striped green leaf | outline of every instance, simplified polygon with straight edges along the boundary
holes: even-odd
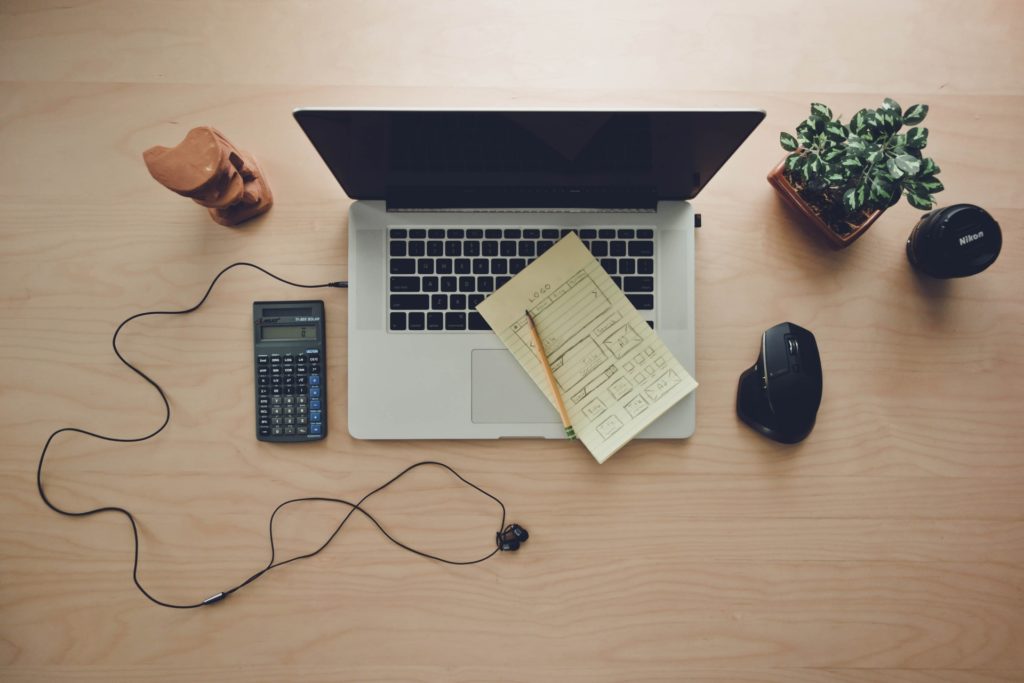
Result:
[[[886,166],[887,170],[891,176],[895,179],[899,179],[903,175],[903,171],[896,163],[894,158],[888,158],[886,161]]]
[[[841,141],[846,139],[848,135],[848,131],[846,127],[840,123],[835,121],[829,121],[825,127],[825,132],[828,137],[836,141]]]
[[[927,195],[922,196],[914,193],[908,190],[906,196],[909,204],[914,207],[923,210],[930,210],[933,205],[933,198]]]
[[[859,185],[845,191],[842,199],[844,208],[848,214],[853,214],[864,205],[865,197],[865,189],[863,185]]]
[[[908,108],[903,115],[903,122],[904,124],[913,126],[923,122],[928,112],[928,105],[924,104],[915,104]]]
[[[895,157],[895,165],[906,174],[910,176],[914,176],[919,172],[921,165],[921,161],[913,156],[906,154]]]
[[[863,167],[861,160],[855,156],[846,156],[841,160],[840,164],[845,168],[851,170],[858,170]]]
[[[785,132],[780,132],[780,143],[783,149],[787,151],[795,151],[799,145],[795,137],[789,133]]]
[[[937,175],[940,171],[939,166],[930,158],[924,158],[919,172],[921,176]]]
[[[876,174],[871,180],[868,196],[872,205],[877,206],[885,204],[888,200],[893,192],[894,188],[881,174]]]
[[[819,103],[811,103],[810,110],[812,116],[817,116],[822,117],[825,119],[832,119],[832,112],[830,108],[823,104]]]
[[[900,117],[902,114],[902,110],[900,105],[896,101],[888,97],[883,100],[882,108],[893,112],[895,117]]]
[[[933,194],[944,190],[944,186],[941,181],[933,176],[925,176],[920,178],[916,181],[917,185],[929,194]]]
[[[861,109],[851,118],[849,126],[850,131],[858,136],[863,134],[868,130],[869,117],[869,110],[865,109]]]
[[[927,145],[928,129],[926,128],[913,127],[907,131],[907,146],[916,149],[922,149]]]

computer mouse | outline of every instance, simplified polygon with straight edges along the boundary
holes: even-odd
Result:
[[[762,334],[760,351],[756,364],[741,374],[737,393],[737,413],[741,420],[756,431],[774,440],[789,444],[802,441],[814,427],[822,396],[823,378],[819,350],[814,336],[810,331],[792,323],[786,322],[771,327]]]

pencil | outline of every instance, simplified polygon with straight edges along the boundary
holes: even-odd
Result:
[[[559,389],[534,320],[530,312],[525,310],[538,356],[547,377],[557,408],[562,420],[566,436],[570,439],[575,439],[576,435],[570,420]]]

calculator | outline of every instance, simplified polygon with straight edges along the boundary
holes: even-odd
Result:
[[[256,391],[256,421],[257,439],[261,441],[286,443],[322,440],[327,434],[325,332],[323,301],[253,302],[255,383]]]

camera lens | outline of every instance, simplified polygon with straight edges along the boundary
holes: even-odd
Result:
[[[1001,231],[997,222],[982,208],[969,204],[958,204],[935,210],[924,215],[913,230],[907,242],[907,256],[912,265],[925,274],[938,278],[949,278],[970,276],[985,270],[996,260],[1002,245]]]

